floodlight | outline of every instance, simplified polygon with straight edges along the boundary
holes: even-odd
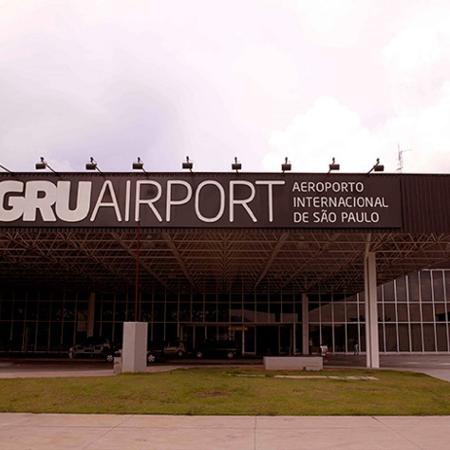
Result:
[[[90,162],[86,163],[86,167],[85,165],[86,170],[98,170],[97,163],[92,156],[91,158],[90,156]]]
[[[35,164],[35,169],[38,170],[43,170],[47,168],[54,173],[57,174],[57,173],[47,162],[44,158],[44,157],[40,156],[40,161]]]
[[[37,171],[38,170],[42,170],[46,169],[47,165],[46,161],[45,161],[44,157],[40,157],[40,161],[36,163],[35,167]]]
[[[282,171],[283,173],[287,171],[291,171],[291,164],[292,163],[288,162],[288,157],[285,157],[285,161],[281,166]]]
[[[133,162],[132,167],[133,170],[143,170],[141,171],[146,172],[144,168],[144,164],[140,157],[137,157],[137,161],[135,162]]]
[[[234,162],[231,167],[232,167],[232,170],[235,170],[237,174],[238,172],[238,171],[242,169],[242,164],[238,162],[237,157],[235,157],[234,160]]]
[[[189,156],[186,156],[186,162],[183,162],[182,165],[182,169],[188,170],[192,172],[193,167],[193,163],[189,158]]]
[[[332,171],[336,171],[340,170],[340,164],[336,163],[335,161],[335,157],[332,158],[332,162],[333,163],[329,164],[329,174]]]
[[[380,164],[380,159],[378,158],[377,157],[375,165],[372,167],[368,173],[369,175],[372,171],[377,172],[384,172],[384,165]]]

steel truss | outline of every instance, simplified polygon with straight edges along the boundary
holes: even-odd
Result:
[[[363,260],[367,245],[376,253],[378,282],[383,282],[417,269],[450,266],[450,234],[429,234],[375,233],[284,230],[194,230],[190,229],[138,230],[34,229],[0,230],[0,281],[4,284],[62,282],[82,283],[87,286],[134,286],[138,262],[140,269],[140,282],[143,290],[154,286],[163,286],[169,289],[187,288],[205,292],[212,291],[247,290],[272,291],[295,289],[304,292],[357,292],[363,289]]]

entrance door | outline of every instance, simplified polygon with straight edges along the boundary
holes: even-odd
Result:
[[[256,344],[255,338],[255,334],[256,330],[254,326],[242,325],[233,325],[228,328],[229,332],[229,338],[234,342],[241,352],[243,356],[248,355],[256,355],[255,343]]]

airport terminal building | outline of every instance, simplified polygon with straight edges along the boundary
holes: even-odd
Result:
[[[0,178],[0,353],[60,353],[89,336],[104,336],[120,344],[124,321],[147,321],[149,343],[183,339],[190,350],[208,339],[232,339],[246,356],[310,354],[326,344],[332,353],[366,352],[368,367],[379,366],[379,352],[450,352],[450,175],[263,173],[4,173]]]

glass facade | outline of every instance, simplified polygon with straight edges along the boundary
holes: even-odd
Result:
[[[354,295],[334,294],[317,294],[313,295],[309,295],[308,310],[309,320],[309,347],[311,352],[318,352],[320,345],[327,345],[329,350],[334,353],[342,353],[353,352],[359,347],[359,351],[365,351],[365,311],[364,298],[358,294]]]
[[[0,351],[23,352],[33,352],[66,351],[73,343],[78,342],[86,337],[87,331],[88,301],[88,293],[70,291],[66,290],[26,289],[19,288],[0,290]]]
[[[449,352],[450,290],[450,270],[425,270],[418,273],[413,273],[386,284],[379,288],[378,311],[380,342],[380,352]]]
[[[365,307],[363,294],[309,294],[307,317],[302,317],[302,293],[290,291],[277,293],[198,293],[155,290],[141,294],[141,319],[149,323],[149,342],[171,341],[181,338],[192,348],[208,338],[235,340],[247,355],[300,353],[302,349],[302,323],[309,322],[308,346],[312,352],[318,351],[320,345],[327,345],[332,353],[352,353],[356,350],[365,351]],[[65,352],[72,345],[85,339],[91,326],[94,335],[108,337],[118,345],[122,340],[122,321],[135,320],[134,292],[96,292],[95,302],[89,307],[89,292],[68,288],[62,289],[0,289],[0,352]],[[450,269],[416,272],[378,287],[378,311],[380,352],[450,352],[449,332],[450,310]]]

